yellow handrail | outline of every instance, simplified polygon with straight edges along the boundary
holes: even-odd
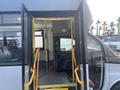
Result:
[[[33,64],[33,68],[35,71],[36,64],[38,57],[39,49],[37,49],[35,55],[35,59]]]
[[[66,20],[70,20],[74,18],[72,17],[63,18],[57,17],[58,18],[54,17],[56,18],[35,18],[35,20],[48,21],[59,21]]]
[[[33,18],[32,21],[32,42],[33,50],[33,54],[35,51],[35,18]]]
[[[34,60],[33,64],[31,68],[32,75],[31,76],[29,81],[27,82],[29,83],[24,83],[24,88],[27,89],[32,83],[33,81],[34,86],[34,90],[38,90],[38,80],[39,68],[40,54],[40,50],[38,47],[36,50],[35,45],[35,25],[34,27],[35,23],[35,18],[33,18],[32,23],[33,39],[33,48]]]
[[[48,48],[48,44],[47,33],[48,29],[47,28],[47,24],[45,20],[44,23],[44,29],[45,27],[44,32],[45,30],[44,35],[44,39],[45,43],[44,41],[45,48],[45,52],[46,62],[46,73],[48,70],[48,65],[49,57]]]
[[[73,32],[73,21],[72,19],[70,23],[71,33],[71,41],[72,53],[72,77],[73,81],[75,81],[75,77],[74,73],[75,67],[75,58],[74,54],[75,56],[74,52],[75,54],[73,44],[74,37]]]
[[[83,81],[80,80],[77,72],[79,70],[78,66],[75,70],[76,80],[80,85],[83,85]]]
[[[32,71],[32,75],[29,82],[27,83],[25,83],[25,89],[30,86],[33,80],[35,75],[35,71],[34,70],[30,70]]]
[[[39,63],[39,59],[41,59],[39,58],[39,49],[37,49],[35,54],[35,60],[34,60],[33,68],[31,68],[31,72],[32,72],[32,74],[30,79],[29,82],[24,84],[24,87],[25,89],[31,85],[35,78],[36,71],[38,70],[38,65],[40,65],[38,64]],[[36,70],[36,65],[37,65],[37,70]],[[37,72],[38,73],[38,72]],[[38,76],[37,77],[38,77]]]
[[[38,52],[38,58],[37,62],[37,66],[36,70],[37,68],[36,73],[36,89],[34,90],[38,90],[38,83],[39,71],[39,67],[40,55],[40,49]]]

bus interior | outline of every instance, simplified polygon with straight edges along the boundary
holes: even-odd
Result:
[[[74,18],[72,17],[69,17],[65,18],[33,18],[32,22],[33,30],[33,36],[36,36],[34,37],[33,38],[33,48],[40,48],[40,53],[39,70],[39,76],[38,74],[39,86],[41,88],[47,87],[52,87],[55,85],[59,86],[60,85],[63,87],[72,87],[76,86],[74,73],[75,65],[75,58],[73,58],[75,54],[74,49],[75,42],[74,37]]]

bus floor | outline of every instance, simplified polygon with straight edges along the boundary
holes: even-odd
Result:
[[[53,72],[55,71],[50,72],[40,71],[39,74],[39,88],[58,88],[63,87],[61,88],[66,87],[75,87],[76,85],[76,83],[70,81],[69,78],[65,72]]]

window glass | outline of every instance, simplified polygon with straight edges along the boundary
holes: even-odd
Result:
[[[10,27],[9,25],[9,29],[5,27],[0,27],[0,62],[9,61],[18,61],[22,59],[22,41],[21,32],[21,28],[20,27],[16,29],[16,26],[15,26]]]
[[[3,37],[0,37],[0,46],[3,46]]]
[[[101,49],[100,45],[97,43],[99,42],[97,42],[93,39],[91,38],[93,37],[89,37],[87,43],[88,41],[87,48],[95,51],[100,51]]]
[[[110,36],[103,36],[102,39],[103,42],[111,42],[109,41],[116,42],[120,42],[120,35],[112,35]]]
[[[21,15],[17,14],[3,14],[3,23],[6,24],[21,23]]]
[[[71,51],[72,49],[71,43],[71,39],[69,38],[60,38],[60,50],[63,51]],[[74,46],[75,45],[75,41],[73,41]]]
[[[90,36],[87,38],[87,43],[88,55],[89,59],[88,57],[89,61],[89,75],[90,77],[89,78],[91,82],[90,83],[90,87],[94,88],[92,89],[95,90],[99,90],[102,84],[103,75],[103,71],[104,71],[103,67],[104,57],[103,59],[104,56],[102,48],[100,44],[97,40]]]

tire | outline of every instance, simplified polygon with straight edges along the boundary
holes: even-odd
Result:
[[[116,83],[115,86],[114,84],[110,90],[120,90],[120,82]]]

